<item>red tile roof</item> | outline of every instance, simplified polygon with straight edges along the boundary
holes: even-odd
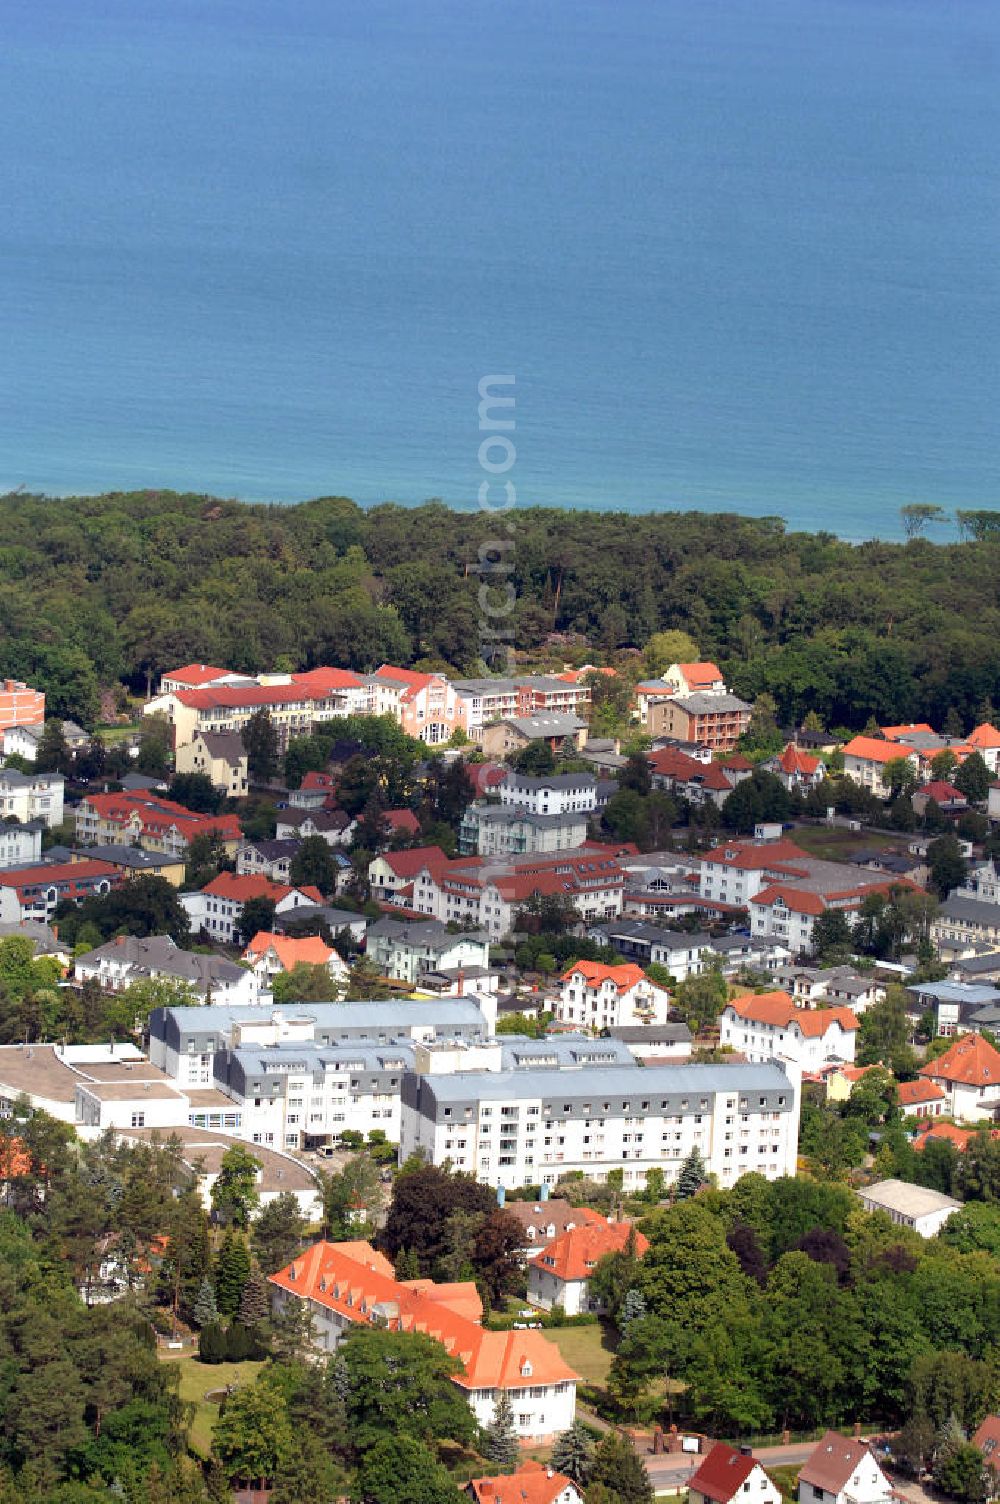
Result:
[[[583,960],[571,965],[559,980],[566,981],[576,974],[581,974],[588,988],[598,989],[607,981],[612,982],[620,993],[631,990],[636,984],[646,980],[642,968],[633,963],[615,966]]]
[[[162,675],[167,680],[180,682],[194,688],[225,677],[231,671],[224,668],[205,664],[191,663]]]
[[[844,1489],[861,1463],[872,1454],[866,1442],[860,1439],[847,1438],[835,1431],[828,1430],[807,1460],[800,1473],[800,1479],[824,1491],[836,1496]]]
[[[112,864],[98,859],[88,859],[75,862],[56,863],[0,871],[0,886],[21,890],[27,887],[56,884],[75,883],[85,879],[106,877],[113,879],[120,877],[119,869]]]
[[[332,773],[317,771],[309,771],[302,777],[301,789],[308,791],[326,791],[335,789],[337,780]]]
[[[949,783],[938,780],[921,785],[917,792],[932,799],[938,804],[955,803],[964,805],[968,802],[963,795]]]
[[[779,764],[782,770],[789,775],[796,774],[808,777],[814,775],[820,765],[820,759],[803,752],[793,743],[789,741],[780,757]]]
[[[686,682],[692,689],[709,685],[722,680],[723,676],[717,665],[711,662],[701,662],[697,663],[681,663],[677,665]]]
[[[295,886],[275,883],[261,875],[238,875],[224,870],[200,891],[204,894],[241,903],[260,897],[269,898],[277,904],[296,891],[317,904],[323,904],[323,899],[318,889],[310,885]]]
[[[371,1323],[376,1306],[391,1329],[423,1332],[438,1340],[463,1367],[453,1381],[462,1388],[520,1388],[574,1381],[578,1377],[566,1364],[555,1344],[536,1331],[487,1332],[467,1314],[474,1296],[463,1284],[435,1288],[424,1281],[398,1282],[388,1261],[363,1241],[334,1244],[320,1241],[268,1281],[279,1288],[333,1310],[354,1323]]]
[[[983,1453],[985,1459],[995,1466],[1000,1466],[1000,1415],[994,1414],[986,1417],[971,1438],[971,1442]]]
[[[959,1037],[944,1054],[921,1068],[919,1075],[953,1084],[977,1086],[1000,1086],[1000,1053],[979,1034],[969,1033]]]
[[[808,854],[787,837],[774,842],[758,843],[742,838],[735,838],[712,849],[704,855],[702,860],[743,870],[758,870],[765,869],[782,872],[788,876],[804,877],[808,875],[808,867],[802,864],[810,860]]]
[[[822,914],[827,906],[819,895],[785,884],[771,884],[759,892],[750,900],[751,904],[761,907],[768,907],[780,900],[792,912],[814,916]]]
[[[291,972],[296,964],[327,965],[335,951],[318,936],[292,938],[271,932],[259,931],[242,952],[241,959],[252,964],[272,950],[284,971]]]
[[[798,1008],[788,994],[781,991],[774,991],[766,994],[740,996],[726,1004],[742,1019],[785,1029],[794,1024],[805,1038],[821,1038],[833,1024],[837,1024],[846,1032],[853,1032],[858,1029],[858,1019],[848,1007],[837,1007],[822,1009]]]
[[[905,746],[891,741],[861,735],[855,737],[843,747],[844,757],[851,756],[867,761],[884,764],[890,761],[913,755],[913,751]]]
[[[731,771],[739,771],[752,772],[754,764],[743,754],[737,752],[731,754],[724,759],[721,764],[722,767]]]
[[[545,1246],[538,1256],[538,1266],[564,1281],[585,1281],[598,1262],[607,1255],[623,1251],[633,1230],[632,1224],[600,1222],[576,1227],[563,1233]],[[641,1258],[649,1248],[648,1240],[639,1230],[634,1230],[636,1254]]]
[[[574,1490],[577,1498],[581,1497],[569,1478],[534,1460],[527,1460],[516,1471],[509,1474],[486,1476],[471,1480],[467,1488],[475,1504],[552,1504],[567,1489]]]
[[[324,682],[296,683],[242,686],[220,686],[177,691],[177,700],[186,707],[197,709],[235,709],[273,705],[292,704],[309,700],[324,700],[329,698],[332,689]]]
[[[751,1455],[746,1455],[722,1442],[716,1442],[689,1480],[688,1487],[692,1493],[696,1492],[718,1504],[729,1504],[753,1472],[761,1464]]]
[[[914,1150],[923,1150],[928,1142],[937,1141],[950,1142],[958,1152],[964,1152],[973,1133],[972,1129],[962,1129],[950,1123],[928,1122],[927,1126],[919,1129],[913,1143]]]
[[[444,871],[451,865],[450,860],[439,846],[433,845],[383,853],[381,857],[390,867],[397,877],[411,879],[426,867],[434,874]]]
[[[893,725],[880,727],[883,736],[886,740],[897,741],[902,737],[909,735],[934,735],[933,729],[929,723],[909,723],[907,724]]]
[[[901,1107],[909,1107],[946,1099],[946,1092],[938,1083],[930,1080],[920,1080],[920,1081],[902,1082],[898,1084],[898,1102]]]
[[[983,723],[975,728],[966,740],[969,745],[978,750],[1000,748],[1000,731],[989,723]]]
[[[418,834],[420,827],[416,815],[410,809],[394,809],[384,811],[383,818],[391,831],[412,834]]]
[[[324,694],[332,690],[360,687],[363,681],[357,674],[344,669],[321,666],[311,670],[292,674],[292,684],[298,687],[314,690]]]

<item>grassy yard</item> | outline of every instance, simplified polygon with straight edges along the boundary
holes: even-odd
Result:
[[[586,1383],[601,1387],[605,1385],[614,1355],[613,1330],[601,1323],[589,1325],[548,1328],[545,1333],[546,1338],[557,1345],[565,1361]]]
[[[779,1466],[767,1468],[766,1471],[781,1491],[783,1498],[791,1504],[797,1497],[797,1485],[800,1466]]]
[[[173,1356],[165,1355],[163,1361],[176,1364],[180,1371],[179,1390],[181,1399],[191,1402],[196,1406],[190,1434],[191,1450],[206,1458],[211,1448],[212,1429],[219,1412],[219,1403],[205,1399],[206,1391],[222,1389],[231,1384],[245,1384],[251,1382],[263,1366],[262,1362],[252,1361],[237,1363],[204,1364],[194,1355]]]
[[[897,852],[905,849],[907,839],[905,835],[894,837],[863,830],[857,832],[835,827],[817,826],[801,826],[790,832],[790,840],[816,858],[835,861],[848,861],[858,852],[868,850]]]

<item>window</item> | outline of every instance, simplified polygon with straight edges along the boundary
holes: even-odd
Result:
[[[141,1128],[145,1126],[145,1115],[143,1111],[136,1111],[131,1114],[131,1128]]]

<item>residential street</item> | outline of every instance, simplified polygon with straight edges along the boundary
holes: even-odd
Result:
[[[644,1458],[650,1478],[657,1492],[666,1492],[678,1487],[684,1487],[701,1462],[703,1454],[672,1453],[655,1456],[648,1454]],[[788,1445],[762,1448],[754,1452],[765,1467],[773,1466],[796,1465],[803,1463],[815,1447],[815,1441]]]

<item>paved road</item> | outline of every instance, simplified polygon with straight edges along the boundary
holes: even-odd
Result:
[[[654,1490],[663,1491],[678,1487],[683,1488],[702,1460],[702,1456],[693,1454],[673,1453],[654,1456],[647,1453],[644,1459]],[[801,1465],[815,1449],[816,1442],[761,1448],[755,1450],[755,1456],[766,1466]]]

